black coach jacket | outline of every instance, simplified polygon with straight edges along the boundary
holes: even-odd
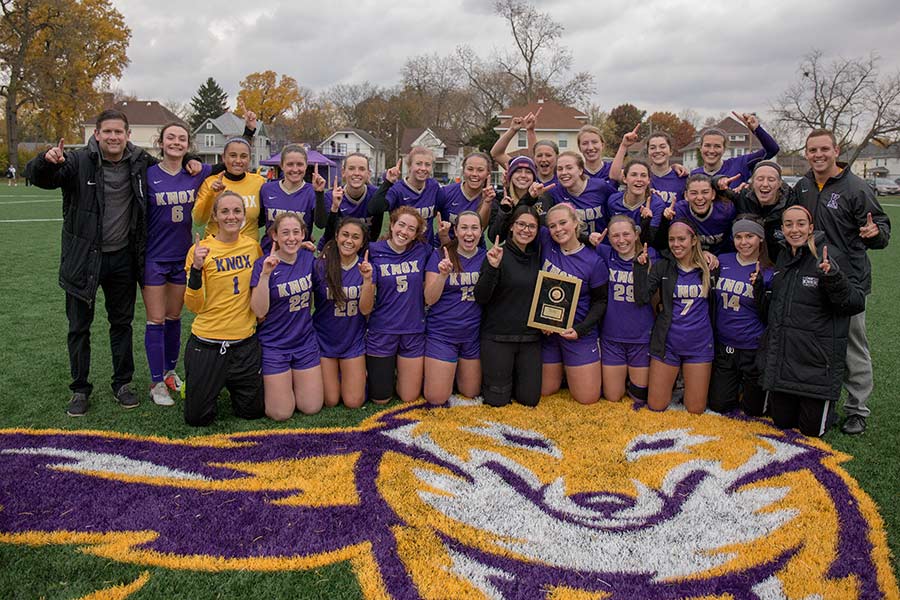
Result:
[[[65,152],[65,162],[57,165],[46,161],[43,152],[31,160],[26,168],[27,175],[36,186],[46,189],[63,189],[63,218],[59,285],[67,292],[90,304],[94,302],[100,278],[103,233],[102,229],[105,206],[102,160],[97,141],[92,137],[85,148]],[[129,142],[124,160],[129,162],[133,199],[128,247],[131,251],[134,269],[138,282],[142,285],[146,244],[146,169],[159,161]]]
[[[768,327],[760,352],[764,361],[762,385],[766,390],[837,401],[840,395],[844,370],[850,317],[865,309],[865,295],[847,276],[848,260],[837,248],[828,245],[828,257],[832,267],[827,276],[817,267],[821,261],[805,246],[794,255],[789,248],[783,249],[776,264],[773,278],[768,291],[764,290],[761,277],[757,280],[754,291],[755,297],[762,300],[763,314],[767,315]],[[816,231],[817,253],[820,258],[825,235]]]
[[[795,202],[805,207],[813,217],[815,229],[823,231],[830,251],[834,247],[846,256],[849,268],[846,274],[867,296],[871,291],[871,265],[866,250],[886,248],[890,239],[891,223],[866,182],[851,172],[845,165],[841,163],[842,171],[828,180],[819,192],[812,170],[794,186]],[[859,228],[865,224],[869,212],[879,229],[879,235],[869,239],[859,237]]]

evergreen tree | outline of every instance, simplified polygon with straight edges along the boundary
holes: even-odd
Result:
[[[483,128],[479,130],[466,141],[466,145],[475,147],[484,152],[489,153],[491,149],[500,137],[494,128],[500,126],[500,120],[495,115]]]
[[[227,111],[227,105],[228,95],[211,76],[202,84],[196,94],[191,100],[191,105],[192,115],[190,119],[190,124],[192,129],[196,129],[200,124],[208,118],[215,118]]]

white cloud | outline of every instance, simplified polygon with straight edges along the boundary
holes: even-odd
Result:
[[[593,73],[596,83],[595,102],[606,109],[627,101],[645,109],[678,111],[689,106],[706,115],[733,109],[766,111],[771,101],[794,79],[801,56],[817,47],[831,56],[860,56],[874,50],[880,54],[884,71],[900,69],[900,47],[895,42],[900,16],[894,0],[858,0],[851,5],[808,0],[793,2],[761,0],[751,3],[716,2],[708,0],[650,0],[639,4],[630,1],[542,0],[536,5],[566,27],[561,42],[574,52],[575,70]],[[188,101],[205,78],[213,76],[234,100],[242,77],[268,68],[293,77],[303,86],[319,91],[336,84],[369,81],[383,86],[398,83],[405,59],[423,53],[451,54],[458,44],[468,44],[482,55],[513,45],[504,22],[490,11],[491,2],[463,0],[457,2],[336,0],[314,6],[277,1],[266,2],[264,8],[237,7],[226,15],[220,2],[160,0],[151,4],[138,0],[113,0],[134,32],[129,53],[132,62],[118,86],[143,98]]]

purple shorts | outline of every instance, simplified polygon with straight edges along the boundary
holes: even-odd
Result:
[[[425,356],[437,360],[454,363],[459,359],[472,360],[477,360],[480,356],[480,336],[477,331],[475,336],[469,340],[460,342],[448,340],[438,334],[432,333],[428,333],[425,343]]]
[[[600,361],[599,341],[597,335],[592,335],[574,340],[566,340],[556,333],[543,337],[542,348],[542,362],[546,364],[562,363],[566,366],[580,366],[594,363]]]
[[[366,341],[364,337],[351,336],[347,336],[336,339],[336,335],[327,340],[323,340],[322,336],[317,336],[321,357],[335,359],[346,359],[355,358],[366,354]]]
[[[262,375],[275,375],[291,370],[304,370],[319,366],[320,362],[319,348],[317,344],[307,344],[301,347],[288,351],[277,349],[262,347]]]
[[[644,367],[649,367],[650,362],[649,343],[638,343],[624,342],[602,339],[601,344],[602,360],[604,365],[613,366],[627,366],[639,368]]]
[[[714,356],[714,349],[712,344],[693,349],[689,352],[682,353],[676,351],[667,343],[665,347],[665,355],[661,357],[653,354],[651,357],[670,366],[679,367],[683,364],[708,363],[712,363]]]
[[[377,357],[386,357],[397,356],[405,358],[419,358],[424,355],[425,343],[425,333],[395,334],[376,332],[369,330],[366,336],[366,354]]]
[[[184,261],[156,261],[148,259],[145,262],[144,286],[161,286],[170,283],[178,285],[186,285],[187,278]]]

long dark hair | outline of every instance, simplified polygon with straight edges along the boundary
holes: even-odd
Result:
[[[449,257],[453,266],[453,270],[458,273],[462,272],[461,262],[459,256],[459,235],[457,231],[456,236],[449,242],[442,246],[447,249]],[[464,211],[457,215],[456,227],[463,216],[473,216],[477,218],[480,226],[481,224],[480,215],[474,211]]]
[[[341,220],[334,237],[326,243],[317,262],[320,273],[324,272],[327,288],[336,306],[344,310],[347,300],[342,283],[343,270],[338,245],[338,237],[342,229],[351,225],[359,228],[362,233],[363,243],[359,251],[364,251],[368,245],[368,227],[362,219],[348,217]]]

